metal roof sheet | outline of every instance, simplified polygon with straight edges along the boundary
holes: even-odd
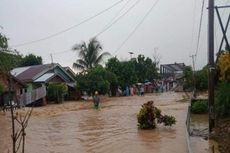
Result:
[[[185,66],[185,64],[183,63],[176,63],[172,64],[164,64],[160,66],[163,67],[168,70],[172,72],[180,71],[184,71],[183,70]]]
[[[55,76],[55,73],[47,73],[43,75],[35,80],[34,82],[45,82],[51,78]]]
[[[49,69],[54,65],[48,64],[44,64],[46,65],[38,65],[30,66],[15,77],[19,78],[18,79],[24,82],[28,81],[32,81],[35,76],[44,71]],[[23,66],[22,68],[24,68]],[[16,69],[18,69],[17,67]]]
[[[22,73],[30,68],[30,66],[26,67],[22,67],[16,68],[11,71],[11,74],[16,77],[18,75]]]

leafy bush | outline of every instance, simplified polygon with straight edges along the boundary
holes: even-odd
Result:
[[[153,102],[151,101],[149,102],[148,102],[142,105],[142,107],[139,112],[137,116],[138,124],[139,122],[138,126],[142,129],[151,129],[156,128],[156,124],[155,119],[156,118],[155,107],[153,106]]]
[[[162,115],[157,119],[157,123],[164,123],[165,126],[173,126],[171,125],[176,123],[176,120],[174,116],[164,115],[162,117]]]
[[[224,117],[229,117],[230,115],[230,83],[228,82],[223,82],[219,84],[216,90],[215,95],[215,110],[217,117],[223,118]]]
[[[153,101],[150,101],[142,105],[142,107],[137,115],[138,125],[139,128],[144,129],[152,129],[156,128],[156,120],[157,118],[157,123],[164,123],[165,126],[171,126],[176,123],[176,121],[175,117],[161,114],[161,110],[154,106]]]
[[[63,101],[64,95],[68,94],[67,93],[67,89],[68,91],[66,84],[64,83],[49,83],[47,91],[47,97],[49,101],[54,101],[58,103]]]
[[[207,113],[208,109],[208,104],[206,100],[199,100],[192,102],[191,111],[192,113],[197,114],[202,114]]]

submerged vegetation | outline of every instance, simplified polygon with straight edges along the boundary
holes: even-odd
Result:
[[[194,101],[193,100],[191,107],[191,112],[195,114],[203,114],[208,112],[208,104],[207,100],[198,99]]]
[[[150,101],[142,105],[142,107],[137,115],[138,125],[139,128],[144,129],[152,129],[156,128],[157,123],[159,124],[163,123],[166,126],[171,126],[176,123],[176,120],[174,116],[164,115],[161,114],[161,110],[154,106],[154,102],[152,101]]]

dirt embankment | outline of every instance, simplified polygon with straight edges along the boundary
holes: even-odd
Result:
[[[217,127],[215,128],[215,132],[213,138],[218,142],[219,148],[220,153],[230,153],[230,118],[222,120],[217,123]]]

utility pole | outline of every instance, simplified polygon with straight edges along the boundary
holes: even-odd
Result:
[[[51,62],[53,65],[53,58],[52,53],[50,54],[51,58]]]
[[[215,70],[214,65],[214,0],[209,0],[208,5],[208,100],[209,118],[209,133],[211,133],[213,128],[214,128],[215,124],[214,105],[214,68]]]
[[[196,85],[195,72],[195,61],[196,55],[195,54],[190,56],[192,58],[192,62],[193,76],[193,98],[197,97],[196,96]]]

